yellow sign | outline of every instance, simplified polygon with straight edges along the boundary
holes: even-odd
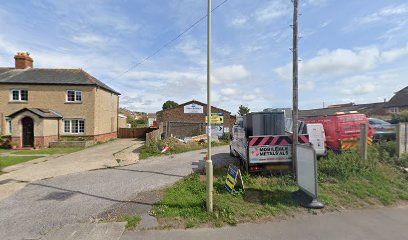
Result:
[[[224,123],[223,119],[224,121],[223,115],[219,113],[212,113],[211,116],[211,123],[214,124],[222,124]],[[208,116],[206,116],[205,121],[207,124],[208,122]]]
[[[232,193],[234,191],[234,187],[235,187],[237,183],[244,189],[244,186],[242,176],[240,170],[235,166],[231,164],[230,164],[228,169],[226,181],[224,186],[226,190]],[[238,183],[238,179],[239,177],[240,181]]]

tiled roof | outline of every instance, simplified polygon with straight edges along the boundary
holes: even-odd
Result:
[[[97,79],[81,69],[56,69],[34,68],[21,69],[9,68],[0,68],[0,84],[4,83],[21,84],[37,84],[48,85],[46,84],[55,85],[91,85],[98,86],[106,90],[116,94],[121,94],[116,91]]]
[[[360,104],[353,104],[349,106],[345,106],[333,107],[317,109],[305,110],[300,110],[299,112],[299,116],[302,117],[309,117],[326,116],[333,115],[337,112],[342,112],[357,111],[361,113],[369,114],[375,112],[384,107],[387,103],[383,102],[378,102],[380,103]]]
[[[387,105],[387,107],[399,107],[408,106],[408,87],[405,87],[405,88],[397,92],[389,101]]]
[[[25,111],[29,111],[38,116],[42,118],[62,118],[63,116],[59,113],[51,109],[35,108],[24,108],[20,110],[16,112],[15,112],[8,116],[12,118]]]

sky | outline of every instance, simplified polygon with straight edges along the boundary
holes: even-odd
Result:
[[[13,56],[18,51],[28,51],[34,59],[34,67],[45,68],[82,68],[121,93],[121,105],[135,111],[152,112],[160,110],[164,101],[171,100],[182,103],[193,99],[206,102],[206,20],[202,21],[177,40],[172,42],[151,58],[138,65],[141,60],[151,55],[199,19],[206,15],[207,0],[124,0],[20,1],[4,0],[0,6],[0,66],[14,66]],[[346,1],[324,0],[300,0],[299,17],[299,104],[301,109],[319,108],[326,105],[352,102],[359,103],[380,102],[392,97],[393,93],[408,85],[408,2],[404,0],[364,0]],[[290,107],[292,103],[292,84],[291,61],[293,4],[290,0],[228,0],[213,12],[212,73],[212,91],[213,105],[236,113],[240,104],[247,106],[254,112],[267,108]],[[213,0],[214,8],[225,0]]]

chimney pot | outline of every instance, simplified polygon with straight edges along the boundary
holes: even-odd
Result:
[[[15,67],[16,69],[20,69],[33,68],[33,60],[30,56],[30,53],[26,52],[16,52],[18,53],[14,56],[15,62]]]

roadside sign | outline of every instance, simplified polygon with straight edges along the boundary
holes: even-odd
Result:
[[[224,127],[221,125],[211,125],[211,130],[210,135],[214,136],[218,136],[219,137],[223,136],[224,132]],[[208,127],[206,128],[207,132],[205,133],[208,133]]]
[[[230,164],[227,172],[227,176],[226,181],[224,186],[228,192],[229,191],[231,193],[233,192],[237,182],[240,184],[243,190],[244,188],[244,186],[242,176],[240,170],[235,166],[231,164]],[[238,180],[239,177],[240,181],[238,182]]]
[[[202,105],[194,104],[196,103],[192,103],[188,105],[185,105],[184,108],[184,113],[201,113],[202,115],[204,107]]]
[[[212,113],[211,116],[211,123],[214,124],[223,124],[224,122],[224,120],[223,113]],[[205,120],[206,123],[208,123],[208,115],[207,113]]]
[[[315,151],[311,145],[307,145],[297,144],[296,149],[296,153],[298,157],[296,161],[296,175],[297,183],[301,191],[305,194],[311,198],[311,201],[304,206],[310,208],[322,208],[325,206],[318,201],[318,187],[317,164],[317,160]]]

